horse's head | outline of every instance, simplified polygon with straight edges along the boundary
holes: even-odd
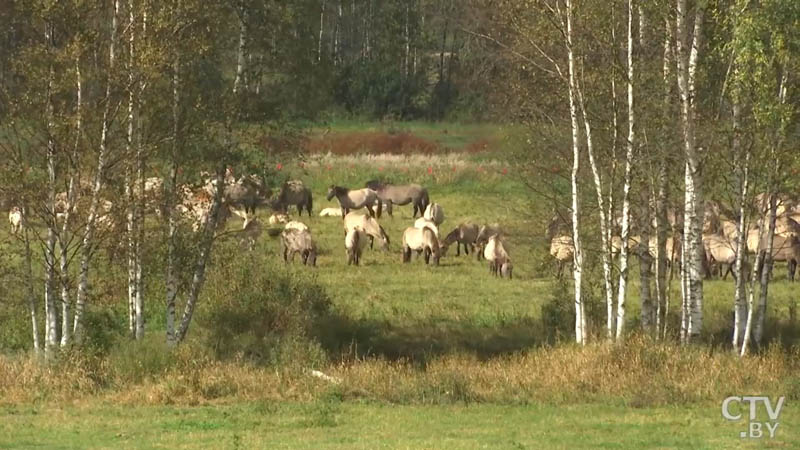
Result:
[[[328,192],[326,197],[329,202],[337,193],[337,186],[333,185],[332,184],[329,188]]]

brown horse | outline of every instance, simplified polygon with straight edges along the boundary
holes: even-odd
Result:
[[[366,208],[371,216],[374,217],[375,213],[372,207],[377,199],[377,194],[374,190],[367,188],[355,190],[351,190],[345,187],[331,185],[328,191],[327,198],[329,201],[335,196],[339,202],[342,210],[342,217],[346,216],[352,209]]]
[[[392,205],[406,205],[410,203],[413,205],[413,213],[412,217],[416,219],[417,213],[423,214],[430,201],[427,189],[417,184],[399,185],[385,184],[377,180],[371,180],[366,183],[365,186],[375,191],[381,202],[378,206],[378,219],[381,215],[383,202],[387,205],[387,213],[392,217]]]

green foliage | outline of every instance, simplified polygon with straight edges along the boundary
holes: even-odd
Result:
[[[322,286],[312,278],[300,273],[287,273],[249,254],[231,257],[219,256],[228,260],[216,262],[218,268],[208,281],[206,295],[213,300],[199,318],[199,323],[208,331],[207,342],[220,359],[238,357],[258,363],[284,364],[308,362],[311,366],[321,363],[324,357],[312,339],[315,326],[320,320],[331,312],[331,302]],[[227,250],[223,248],[218,251],[224,256]],[[235,250],[227,254],[237,255]]]

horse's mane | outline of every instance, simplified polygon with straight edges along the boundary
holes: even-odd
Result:
[[[459,228],[456,228],[450,232],[445,238],[442,242],[442,243],[446,244],[451,243],[456,241],[458,236],[459,230],[460,232]]]
[[[332,189],[337,196],[342,195],[346,195],[349,191],[349,189],[345,187],[339,186],[334,185],[333,187],[332,185]]]

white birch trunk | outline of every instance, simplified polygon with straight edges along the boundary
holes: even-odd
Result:
[[[241,11],[239,37],[237,52],[237,61],[236,74],[233,89],[234,94],[239,92],[243,84],[245,84],[244,77],[246,61],[247,23],[246,25],[247,17],[247,12],[243,7]]]
[[[739,125],[740,107],[738,99],[733,98],[733,129],[732,150],[738,162],[739,182],[739,197],[738,201],[739,219],[737,230],[735,272],[736,277],[734,299],[734,329],[732,339],[733,350],[739,352],[746,323],[747,309],[745,301],[745,277],[744,271],[746,254],[747,220],[747,199],[749,188],[749,172],[750,152],[747,150],[743,158],[741,154],[740,123]]]
[[[326,2],[327,1],[323,0],[321,7],[320,16],[320,23],[318,39],[317,60],[319,62],[321,61],[323,44],[324,26],[324,14],[325,10]]]
[[[126,225],[127,243],[128,298],[129,314],[129,330],[132,338],[136,338],[138,326],[136,313],[138,258],[138,203],[137,198],[143,194],[137,191],[138,157],[140,156],[137,150],[137,158],[132,161],[130,159],[136,146],[134,134],[136,117],[136,96],[139,90],[134,75],[136,54],[135,49],[135,6],[133,0],[128,0],[129,24],[129,59],[128,74],[129,88],[126,145],[125,153],[127,160],[125,178],[125,192],[127,203]]]
[[[89,288],[89,272],[94,242],[94,234],[103,180],[108,158],[108,139],[110,120],[111,80],[109,75],[106,88],[105,103],[101,128],[100,145],[87,221],[82,242],[79,278],[74,321],[74,337],[79,343],[83,336],[85,306],[87,301]],[[117,21],[119,9],[119,0],[115,0],[112,18],[112,25],[109,49],[109,64],[108,71],[113,72],[115,60],[115,46],[117,35]]]
[[[620,274],[618,288],[616,330],[616,340],[622,339],[625,324],[628,266],[630,229],[630,195],[635,135],[634,93],[633,80],[634,75],[633,56],[633,0],[628,0],[627,67],[628,65],[627,78],[628,124],[628,136],[626,148],[626,159],[623,183],[622,218],[620,259]]]
[[[742,357],[746,355],[748,351],[752,335],[755,306],[755,285],[757,280],[760,280],[762,272],[757,269],[762,266],[765,253],[762,247],[765,235],[765,221],[764,212],[759,204],[759,223],[758,227],[759,231],[757,248],[754,250],[756,257],[751,271],[752,275],[749,283],[747,295],[747,315],[740,353]],[[768,186],[772,184],[771,177],[768,183]]]
[[[223,189],[219,188],[215,190],[214,199],[203,230],[200,247],[200,251],[196,260],[191,284],[189,293],[181,320],[180,327],[178,331],[177,341],[182,342],[186,337],[201,290],[205,280],[206,272],[206,267],[211,255],[215,233],[219,219],[222,196]],[[224,185],[226,165],[222,164],[217,170],[216,179],[216,186],[220,187]]]
[[[25,275],[25,287],[31,322],[32,341],[34,352],[38,355],[41,351],[41,346],[39,334],[39,329],[36,310],[37,309],[34,288],[34,279],[32,269],[32,254],[29,235],[30,231],[27,225],[23,223],[24,233],[24,241],[25,253],[23,270]],[[23,217],[27,217],[27,208],[23,210]]]
[[[59,341],[57,327],[58,316],[55,298],[55,250],[57,234],[56,212],[56,156],[55,143],[51,138],[54,127],[54,107],[52,97],[54,74],[54,69],[51,63],[49,70],[47,89],[47,103],[46,110],[48,137],[47,150],[48,196],[47,238],[45,248],[45,325],[45,354],[48,359],[55,355]],[[52,46],[52,25],[48,22],[46,26],[45,38],[49,50]]]
[[[576,101],[576,90],[577,86],[575,66],[575,60],[572,42],[572,0],[566,0],[566,15],[567,33],[566,38],[567,42],[569,73],[569,94],[571,125],[572,129],[573,163],[571,174],[573,243],[574,247],[573,267],[575,309],[575,326],[577,343],[585,346],[587,339],[586,321],[582,293],[583,251],[579,231],[580,207],[578,185],[578,179],[580,164],[580,153],[579,128]]]
[[[656,322],[657,337],[661,336],[666,337],[667,302],[667,268],[668,256],[666,250],[667,232],[669,225],[667,218],[667,164],[666,155],[659,155],[658,182],[656,197],[656,252],[655,256],[656,268],[656,281],[655,279],[657,301]],[[665,21],[665,36],[662,75],[664,88],[664,113],[668,118],[671,94],[670,84],[671,70],[672,26],[668,17]]]
[[[777,194],[773,193],[770,198],[769,217],[769,226],[767,240],[767,246],[764,266],[764,270],[762,274],[760,296],[757,313],[758,314],[753,337],[757,345],[761,345],[762,341],[764,326],[766,320],[769,282],[771,277],[773,262],[772,253],[775,230],[777,199]],[[780,155],[787,125],[785,117],[781,117],[779,127],[775,133],[775,141],[771,150],[772,158],[774,163],[773,174],[777,177],[781,166],[781,162],[778,155]],[[778,93],[778,102],[781,106],[785,105],[787,97],[787,89],[789,70],[787,67],[783,67],[783,72],[781,76]]]
[[[702,243],[703,209],[702,177],[700,171],[700,158],[697,151],[695,139],[695,76],[702,22],[702,9],[697,5],[692,43],[690,48],[688,35],[687,12],[686,0],[677,0],[677,53],[676,57],[678,64],[677,76],[681,110],[681,117],[686,164],[685,169],[684,238],[683,243],[684,247],[683,286],[684,292],[682,330],[683,341],[687,343],[702,331],[703,281],[703,252]]]
[[[166,295],[166,339],[168,346],[174,346],[178,343],[175,331],[175,302],[177,294],[177,269],[176,265],[177,255],[177,233],[178,229],[177,216],[175,209],[177,198],[177,177],[180,137],[180,58],[176,55],[173,67],[173,139],[170,171],[169,178],[164,180],[165,194],[165,209],[167,224],[167,255],[165,279]]]
[[[602,246],[601,253],[606,301],[608,311],[607,322],[607,340],[613,340],[614,335],[613,286],[611,265],[612,261],[611,252],[609,215],[607,214],[603,189],[601,177],[594,153],[591,125],[586,110],[581,87],[576,86],[577,95],[583,119],[588,155],[594,181],[600,219],[601,242]],[[609,190],[609,196],[613,195],[612,187]]]
[[[756,321],[754,326],[752,338],[756,345],[761,347],[767,306],[769,284],[773,267],[773,249],[776,224],[777,194],[773,193],[769,197],[768,223],[767,236],[764,260],[761,272],[759,296],[759,300],[756,312]]]
[[[70,287],[69,258],[68,254],[69,248],[69,230],[77,195],[77,168],[74,163],[78,160],[80,140],[82,133],[82,84],[79,55],[76,59],[76,135],[72,155],[72,164],[67,194],[67,199],[59,242],[60,262],[61,295],[62,309],[62,333],[60,345],[64,347],[68,345],[71,338],[70,311],[71,303],[69,285]]]

